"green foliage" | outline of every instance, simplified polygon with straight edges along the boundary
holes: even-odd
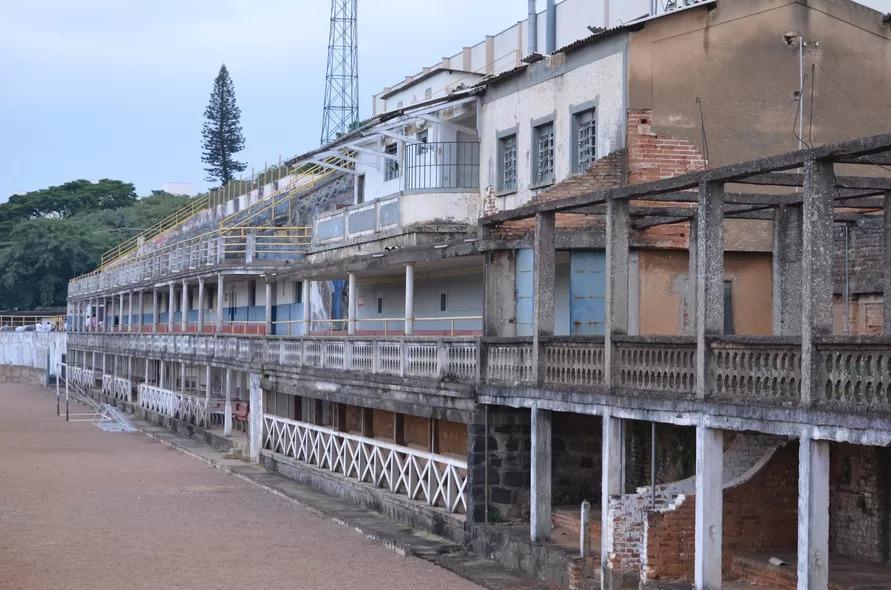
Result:
[[[137,198],[133,184],[107,179],[95,183],[79,180],[13,197],[8,203],[0,204],[0,309],[32,309],[38,306],[57,306],[66,304],[68,280],[97,268],[102,253],[188,204],[189,198],[156,191],[149,197]]]
[[[234,154],[244,149],[245,142],[240,123],[240,110],[236,103],[233,83],[225,65],[222,65],[214,82],[208,105],[204,113],[206,120],[202,128],[203,148],[202,161],[209,166],[205,170],[208,174],[206,181],[219,181],[225,186],[237,173],[246,169],[246,163],[234,160]]]

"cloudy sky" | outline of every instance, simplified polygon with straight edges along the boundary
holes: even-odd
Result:
[[[0,201],[14,194],[77,178],[97,179],[107,177],[134,182],[141,194],[171,181],[194,182],[199,189],[205,187],[200,142],[201,117],[219,64],[226,63],[234,80],[248,147],[240,157],[258,168],[283,156],[294,155],[317,145],[320,132],[329,12],[328,0],[127,0],[30,0],[26,2],[3,2],[0,24]],[[409,74],[525,17],[525,0],[364,0],[359,2],[361,116],[369,115],[371,94]],[[891,0],[862,0],[878,8],[889,8]]]

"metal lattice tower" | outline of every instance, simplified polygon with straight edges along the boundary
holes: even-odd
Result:
[[[358,120],[358,48],[357,25],[357,0],[331,0],[331,12],[323,119],[321,141],[323,145],[335,139],[341,134],[347,132],[352,124]]]

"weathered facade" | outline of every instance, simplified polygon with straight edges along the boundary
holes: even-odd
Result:
[[[879,13],[843,1],[789,2],[721,0],[606,30],[481,78],[455,91],[395,108],[388,101],[422,91],[430,76],[407,81],[379,98],[389,108],[338,141],[287,162],[273,182],[265,176],[243,195],[230,195],[117,253],[93,274],[73,280],[69,290],[69,371],[75,381],[173,427],[192,430],[304,483],[462,543],[505,565],[565,586],[622,588],[672,581],[719,589],[722,579],[820,590],[850,570],[867,570],[891,561],[891,490],[885,477],[889,432],[889,257],[891,138],[881,133],[891,84],[876,61],[851,59],[858,46],[887,52],[891,32]],[[815,72],[870,78],[875,91],[860,96],[858,128],[839,112],[845,96],[817,83],[808,142],[852,141],[799,150],[791,130],[799,79],[780,76],[795,58],[783,36],[791,30],[813,44],[806,55]],[[765,566],[765,555],[779,555],[793,566]],[[762,90],[751,101],[733,85]]]

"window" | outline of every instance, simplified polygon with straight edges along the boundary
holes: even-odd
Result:
[[[724,283],[724,334],[729,335],[734,335],[733,307],[732,286],[732,281],[726,280]]]
[[[356,204],[361,204],[365,202],[364,196],[365,188],[365,174],[361,174],[357,177],[356,200]]]
[[[574,141],[575,158],[574,165],[574,172],[585,172],[596,159],[596,111],[593,107],[573,114]]]
[[[398,178],[400,175],[399,161],[388,157],[386,160],[385,175],[385,181],[389,181]],[[398,154],[398,146],[394,143],[386,146],[385,151],[387,154],[395,156]]]
[[[430,99],[432,96],[432,89],[430,88],[426,88],[424,93],[425,99]]]
[[[248,306],[252,307],[256,306],[256,281],[250,280],[248,287]]]
[[[447,293],[441,291],[440,296],[440,311],[446,311],[447,309]]]
[[[551,184],[554,180],[554,130],[552,121],[533,128],[533,151],[534,155],[533,166],[533,176],[532,181],[534,185]]]
[[[416,133],[416,138],[419,145],[416,146],[417,153],[418,155],[427,153],[430,149],[430,146],[425,145],[428,143],[429,135],[428,131],[429,130],[425,129]]]
[[[303,281],[296,281],[294,285],[294,293],[295,291],[294,302],[297,303],[302,303],[303,299]]]
[[[499,139],[498,147],[499,151],[499,191],[513,191],[517,190],[517,138],[516,134],[512,134]]]

